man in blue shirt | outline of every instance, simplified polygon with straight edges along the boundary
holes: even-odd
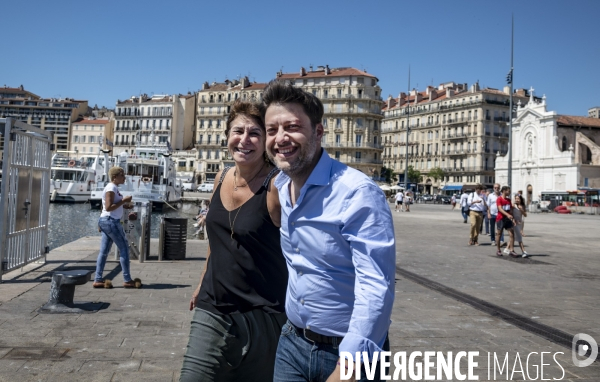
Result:
[[[286,300],[286,312],[290,321],[283,327],[277,351],[274,380],[290,382],[299,381],[338,381],[341,375],[340,352],[367,352],[370,359],[375,352],[389,351],[388,332],[394,297],[395,255],[395,242],[391,211],[380,188],[364,174],[333,159],[321,148],[323,105],[316,96],[279,81],[274,81],[264,90],[263,97],[267,135],[267,154],[282,171],[275,182],[281,202],[281,245],[288,265],[289,279]],[[364,368],[360,377],[365,378]]]

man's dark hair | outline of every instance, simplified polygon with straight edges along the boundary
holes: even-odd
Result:
[[[263,106],[263,120],[267,109],[270,105],[275,104],[281,105],[291,103],[300,104],[310,120],[313,129],[322,121],[324,110],[322,103],[316,96],[299,88],[293,86],[290,82],[286,82],[282,80],[277,79],[271,81],[265,89],[262,96]]]
[[[481,184],[477,184],[475,188],[477,190],[483,190],[484,188],[485,187]]]
[[[501,191],[502,192],[507,191],[505,190],[509,190],[512,189],[508,186],[502,186]]]

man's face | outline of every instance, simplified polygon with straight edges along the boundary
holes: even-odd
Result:
[[[511,190],[509,189],[505,189],[507,190],[504,190],[502,194],[504,198],[505,197],[506,198],[510,196],[510,194]]]
[[[500,192],[500,185],[496,184],[493,187],[494,192],[497,196]]]
[[[312,171],[315,157],[320,151],[320,141],[323,134],[323,126],[319,123],[313,131],[310,120],[300,104],[273,104],[268,107],[265,116],[265,122],[267,134],[266,147],[267,154],[277,167],[290,176]]]

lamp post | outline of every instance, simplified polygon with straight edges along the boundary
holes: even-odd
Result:
[[[508,154],[508,173],[507,182],[508,187],[512,187],[512,146],[513,106],[513,57],[514,35],[514,15],[512,16],[511,35],[511,68],[507,79],[510,85],[509,118],[509,131]]]
[[[407,105],[407,115],[406,138],[406,144],[405,146],[406,150],[405,154],[406,160],[405,167],[404,190],[405,194],[408,189],[408,143],[410,131],[410,74],[410,67],[409,65],[408,76],[408,82]],[[400,102],[402,100],[399,100],[399,104]]]

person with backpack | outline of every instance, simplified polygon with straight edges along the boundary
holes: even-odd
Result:
[[[461,211],[464,221],[465,225],[467,223],[467,219],[469,215],[469,209],[467,203],[469,194],[468,194],[466,190],[461,194],[460,201]]]
[[[479,245],[478,241],[478,237],[481,230],[481,226],[483,222],[483,215],[485,211],[485,202],[483,194],[482,196],[483,187],[480,183],[476,187],[475,191],[468,196],[467,203],[469,210],[469,214],[471,222],[470,236],[469,245]]]

